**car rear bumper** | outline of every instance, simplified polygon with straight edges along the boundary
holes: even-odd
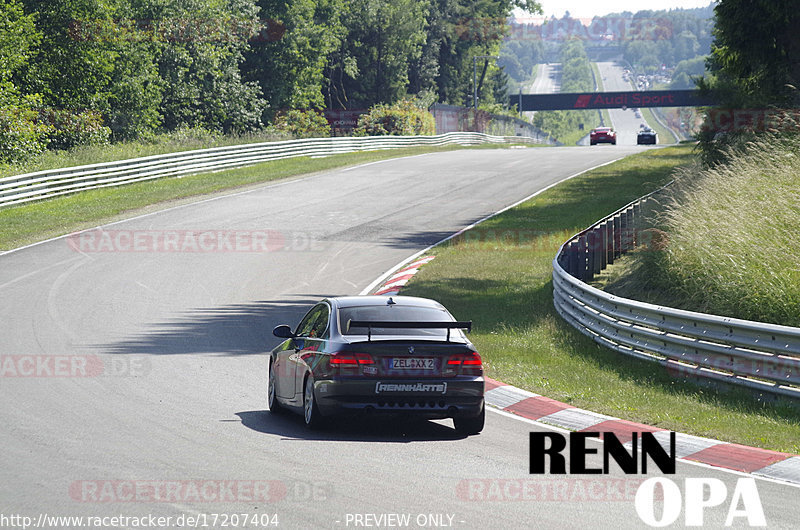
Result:
[[[484,377],[470,378],[412,379],[322,380],[315,382],[317,405],[324,416],[359,413],[381,413],[410,415],[432,419],[439,418],[476,416],[484,407]]]

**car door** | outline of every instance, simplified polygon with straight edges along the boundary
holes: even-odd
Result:
[[[324,344],[328,337],[329,329],[330,308],[327,303],[322,302],[313,307],[302,320],[295,332],[294,345],[294,352],[289,355],[289,368],[295,380],[294,393],[295,400],[302,400],[304,379],[306,370],[304,358],[310,354],[315,355],[324,348]]]

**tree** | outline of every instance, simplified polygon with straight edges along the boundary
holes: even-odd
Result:
[[[406,96],[411,65],[422,56],[422,48],[426,38],[425,27],[428,14],[428,0],[396,0],[392,2],[381,0],[351,0],[344,18],[347,34],[338,50],[333,56],[328,75],[330,80],[329,105],[344,108],[365,108],[378,103],[390,103]]]
[[[715,27],[710,68],[719,78],[715,84],[719,94],[727,93],[726,97],[734,99],[733,104],[762,105],[791,105],[800,103],[797,89],[800,85],[800,34],[797,30],[800,25],[800,10],[794,0],[722,0],[715,6]],[[734,87],[735,96],[719,84],[727,84]]]
[[[252,0],[229,0],[225,2],[208,2],[204,0],[169,0],[163,11],[166,22],[179,25],[177,39],[167,39],[163,50],[157,61],[159,73],[164,86],[162,108],[164,125],[169,131],[181,127],[202,127],[226,133],[241,132],[258,127],[265,104],[260,95],[258,83],[244,81],[239,70],[250,33],[248,28],[255,29],[257,9]]]
[[[22,94],[14,81],[15,76],[19,70],[27,65],[35,51],[41,36],[36,30],[33,15],[25,15],[22,4],[16,0],[1,0],[0,5],[0,162],[15,162],[24,160],[42,151],[46,144],[45,134],[49,131],[47,127],[38,122],[34,107],[40,98],[34,94]]]
[[[325,94],[328,83],[326,79],[326,68],[333,52],[339,49],[345,30],[341,20],[345,9],[345,0],[258,0],[262,29],[245,55],[245,62],[242,66],[245,78],[258,83],[268,104],[267,119],[281,109],[299,109],[322,108],[325,103]]]
[[[19,73],[20,87],[25,93],[41,94],[45,105],[56,108],[83,109],[106,109],[110,82],[113,74],[115,55],[108,52],[108,43],[98,36],[94,29],[101,29],[116,16],[113,4],[88,0],[65,0],[57,2],[47,2],[35,0],[22,0],[27,12],[36,14],[36,26],[41,35],[41,41],[36,53]]]
[[[675,60],[679,61],[689,59],[696,57],[700,49],[700,46],[697,38],[691,31],[686,30],[679,33],[675,39],[674,52]]]

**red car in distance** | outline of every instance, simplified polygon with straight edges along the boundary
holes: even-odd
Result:
[[[590,145],[595,145],[599,143],[609,143],[616,145],[617,138],[616,133],[611,127],[597,127],[590,132]]]

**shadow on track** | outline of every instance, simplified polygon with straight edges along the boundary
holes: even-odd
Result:
[[[272,335],[272,329],[279,324],[287,324],[294,327],[308,310],[321,299],[329,295],[303,294],[290,300],[274,301],[258,301],[247,304],[236,304],[217,307],[193,309],[170,321],[149,324],[144,332],[132,338],[109,344],[97,345],[96,349],[101,353],[166,355],[211,353],[223,355],[242,355],[264,353],[279,344],[280,340]]]
[[[418,250],[437,243],[454,234],[456,230],[451,231],[424,231],[409,233],[394,234],[389,237],[384,237],[380,243],[387,245],[393,248],[413,250]]]
[[[463,440],[465,436],[457,432],[450,426],[431,421],[398,417],[354,417],[335,420],[320,430],[310,430],[304,424],[301,416],[290,412],[279,415],[272,415],[267,410],[236,412],[245,427],[264,434],[278,435],[285,439],[298,440],[320,441],[405,443],[435,441],[449,441]]]

